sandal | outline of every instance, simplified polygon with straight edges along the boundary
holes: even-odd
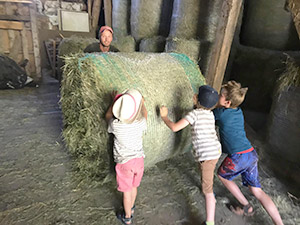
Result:
[[[250,203],[244,206],[242,207],[244,208],[239,207],[239,206],[235,208],[232,206],[230,206],[230,210],[234,213],[238,215],[245,216],[253,216],[254,214],[254,210],[251,204]],[[252,209],[252,210],[250,213],[249,211],[251,207]]]
[[[132,224],[132,219],[133,219],[132,215],[130,218],[126,218],[125,215],[125,214],[126,213],[122,212],[117,214],[117,218],[125,225],[129,225]]]
[[[131,214],[133,217],[133,215],[135,211],[135,205],[133,205],[133,207],[131,209]]]

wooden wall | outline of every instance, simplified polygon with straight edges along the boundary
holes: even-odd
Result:
[[[36,15],[35,4],[28,0],[0,0],[0,53],[4,54],[19,63],[25,59],[30,60],[25,69],[26,69],[27,75],[31,76],[33,79],[38,80],[41,78],[41,73],[39,53],[39,47],[38,36],[36,26]]]

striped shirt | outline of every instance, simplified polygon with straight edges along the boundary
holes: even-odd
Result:
[[[204,109],[195,109],[190,112],[184,117],[192,126],[192,134],[193,154],[195,158],[198,162],[206,160],[218,159],[221,154],[221,145],[218,139],[215,128],[215,120],[212,111]]]
[[[114,157],[114,161],[121,164],[125,163],[131,159],[136,158],[145,157],[143,149],[143,140],[142,142],[143,133],[147,128],[146,118],[140,120],[136,120],[130,124],[123,123],[116,119],[110,119],[108,127],[108,132],[114,134],[114,143],[113,147]]]

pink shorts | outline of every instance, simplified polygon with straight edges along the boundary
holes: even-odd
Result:
[[[118,186],[117,190],[121,192],[130,192],[133,187],[137,187],[141,184],[140,183],[143,176],[144,168],[144,158],[142,157],[138,158],[132,159],[127,162],[123,164],[121,164],[117,163],[115,169],[116,169],[116,173],[117,185]]]

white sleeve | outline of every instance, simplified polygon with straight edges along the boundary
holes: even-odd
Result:
[[[192,125],[195,123],[196,119],[196,115],[194,110],[190,112],[183,118],[185,119]]]

